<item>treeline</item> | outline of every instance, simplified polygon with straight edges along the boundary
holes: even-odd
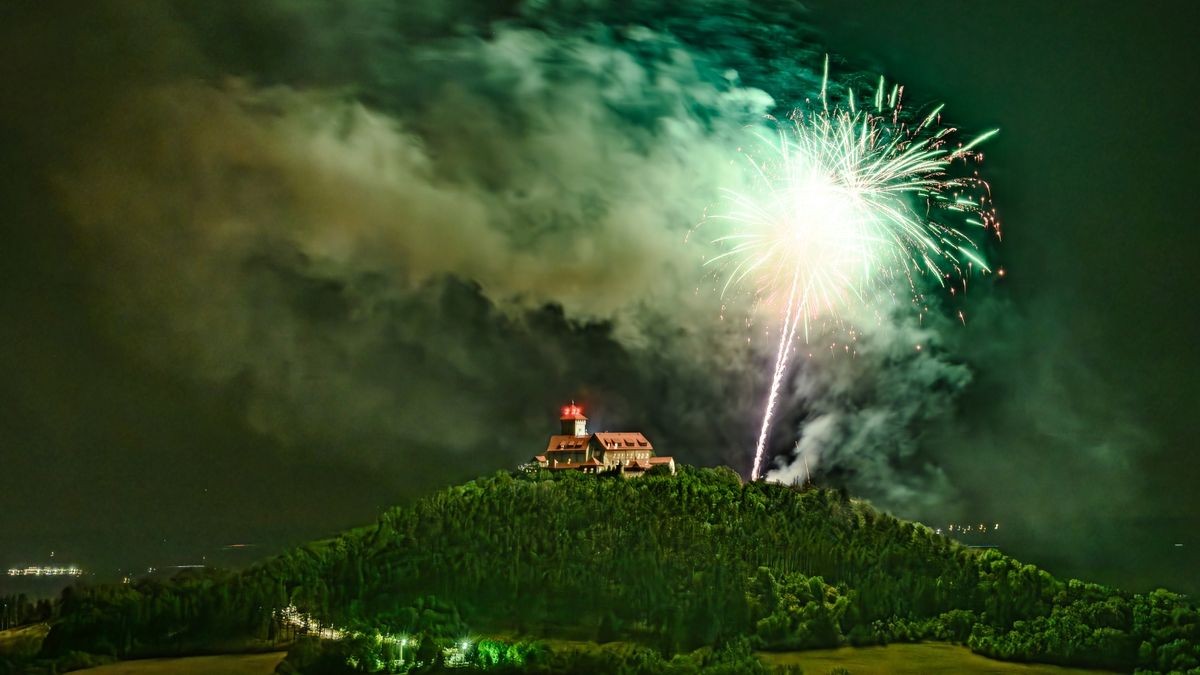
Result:
[[[527,635],[638,642],[664,658],[743,640],[756,649],[796,649],[930,639],[957,641],[997,658],[1157,671],[1200,668],[1200,616],[1182,597],[1161,590],[1141,597],[1082,582],[1064,582],[992,550],[971,550],[918,524],[898,520],[834,491],[742,482],[732,470],[681,468],[679,475],[625,480],[570,474],[498,475],[442,491],[411,506],[389,510],[372,526],[296,550],[237,574],[208,572],[117,587],[75,587],[63,594],[59,617],[45,644],[47,655],[78,649],[121,656],[184,651],[223,640],[278,641],[280,628],[272,611],[291,604],[327,623],[355,631],[452,637],[466,626],[479,633],[514,630]]]
[[[47,598],[33,599],[26,594],[22,593],[0,596],[0,631],[13,627],[48,621],[53,615],[54,608],[52,602]]]

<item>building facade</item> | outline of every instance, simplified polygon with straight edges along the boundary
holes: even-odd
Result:
[[[587,430],[587,420],[579,406],[572,404],[563,408],[560,419],[561,433],[551,436],[544,454],[535,456],[532,461],[540,467],[554,471],[571,470],[594,474],[606,472],[618,472],[625,477],[637,477],[658,466],[666,467],[672,475],[676,470],[673,458],[666,456],[656,456],[653,446],[641,432],[598,432],[592,433]]]

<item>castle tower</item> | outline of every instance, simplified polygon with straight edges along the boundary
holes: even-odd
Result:
[[[579,437],[588,435],[586,428],[587,419],[582,413],[582,409],[573,402],[571,404],[562,408],[562,416],[560,417],[561,427],[561,433],[564,435],[570,435]]]

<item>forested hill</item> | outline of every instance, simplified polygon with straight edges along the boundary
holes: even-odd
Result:
[[[444,638],[505,634],[637,642],[666,655],[735,642],[769,650],[929,639],[957,641],[991,657],[1125,669],[1182,670],[1199,666],[1200,615],[1183,597],[1164,591],[1138,596],[1083,582],[1063,581],[993,550],[969,549],[919,524],[901,521],[833,491],[742,482],[732,470],[682,468],[677,476],[653,475],[634,480],[570,474],[495,475],[449,489],[384,514],[374,525],[298,549],[239,573],[205,573],[115,587],[78,587],[65,592],[45,648],[48,655],[73,650],[134,654],[190,648],[209,641],[276,632],[271,611],[292,604],[326,624],[358,631],[423,635],[430,645]]]

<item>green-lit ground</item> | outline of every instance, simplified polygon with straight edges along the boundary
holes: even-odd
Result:
[[[151,659],[127,661],[74,672],[80,675],[270,675],[286,654],[282,652],[260,654],[206,656],[166,659]]]
[[[972,653],[964,647],[939,643],[897,644],[884,647],[845,648],[827,650],[760,654],[769,665],[800,665],[807,675],[825,675],[836,668],[843,668],[852,675],[930,675],[963,673],[997,675],[1099,675],[1104,672],[1039,664],[1021,664],[996,661]],[[130,661],[79,671],[79,675],[270,675],[283,657],[283,652],[266,654],[206,656],[172,659],[154,659]],[[552,648],[587,649],[592,644],[572,641],[550,641]]]
[[[884,647],[863,647],[760,654],[769,665],[800,665],[806,675],[825,675],[835,668],[843,668],[852,675],[927,675],[969,673],[976,674],[1015,675],[1095,675],[1108,671],[1099,671],[1039,664],[1026,664],[997,661],[973,653],[965,647],[942,643],[921,643],[917,644],[895,644]]]

